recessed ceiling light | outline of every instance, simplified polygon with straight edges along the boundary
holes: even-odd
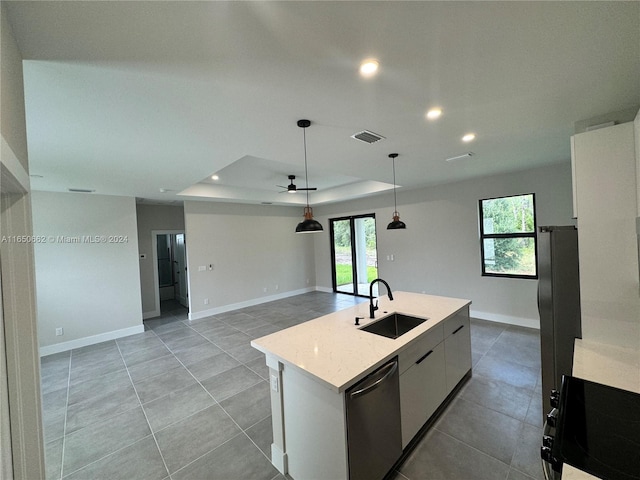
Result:
[[[442,109],[437,107],[431,109],[427,112],[426,117],[431,120],[433,120],[439,118],[442,114]]]
[[[219,176],[214,174],[214,175],[211,176],[211,179],[215,181],[219,180]]]
[[[473,141],[476,137],[477,136],[473,133],[467,133],[462,137],[462,141],[467,143]]]
[[[362,62],[359,69],[361,75],[365,77],[369,77],[373,76],[377,72],[379,65],[378,61],[374,59],[367,59]]]

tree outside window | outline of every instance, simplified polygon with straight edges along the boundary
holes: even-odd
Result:
[[[520,195],[479,200],[481,253],[482,257],[482,276],[497,276],[521,278],[537,278],[535,199],[533,194]]]

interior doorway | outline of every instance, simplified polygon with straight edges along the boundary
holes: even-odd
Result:
[[[377,248],[375,214],[367,214],[365,215],[353,216],[330,219],[330,227],[332,262],[332,279],[334,292],[350,294],[360,296],[369,296],[369,283],[378,276],[377,267]]]
[[[156,296],[156,309],[162,316],[163,310],[181,306],[188,309],[188,285],[187,266],[186,239],[184,231],[166,231],[162,232],[153,232],[154,237],[154,264]]]

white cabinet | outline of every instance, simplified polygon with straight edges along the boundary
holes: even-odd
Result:
[[[447,396],[445,376],[445,364],[444,345],[441,341],[439,344],[429,349],[418,359],[400,376],[402,446],[403,450]]]
[[[578,210],[579,259],[582,332],[584,340],[614,345],[625,348],[640,349],[640,302],[638,276],[638,241],[636,229],[637,197],[634,122],[622,124],[574,135],[574,178]]]
[[[470,333],[470,325],[468,308],[465,308],[444,322],[444,335],[446,382],[447,392],[452,391],[458,383],[470,370],[472,365]]]

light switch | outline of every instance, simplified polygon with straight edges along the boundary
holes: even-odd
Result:
[[[206,266],[199,266],[198,269],[198,271],[206,271]]]

